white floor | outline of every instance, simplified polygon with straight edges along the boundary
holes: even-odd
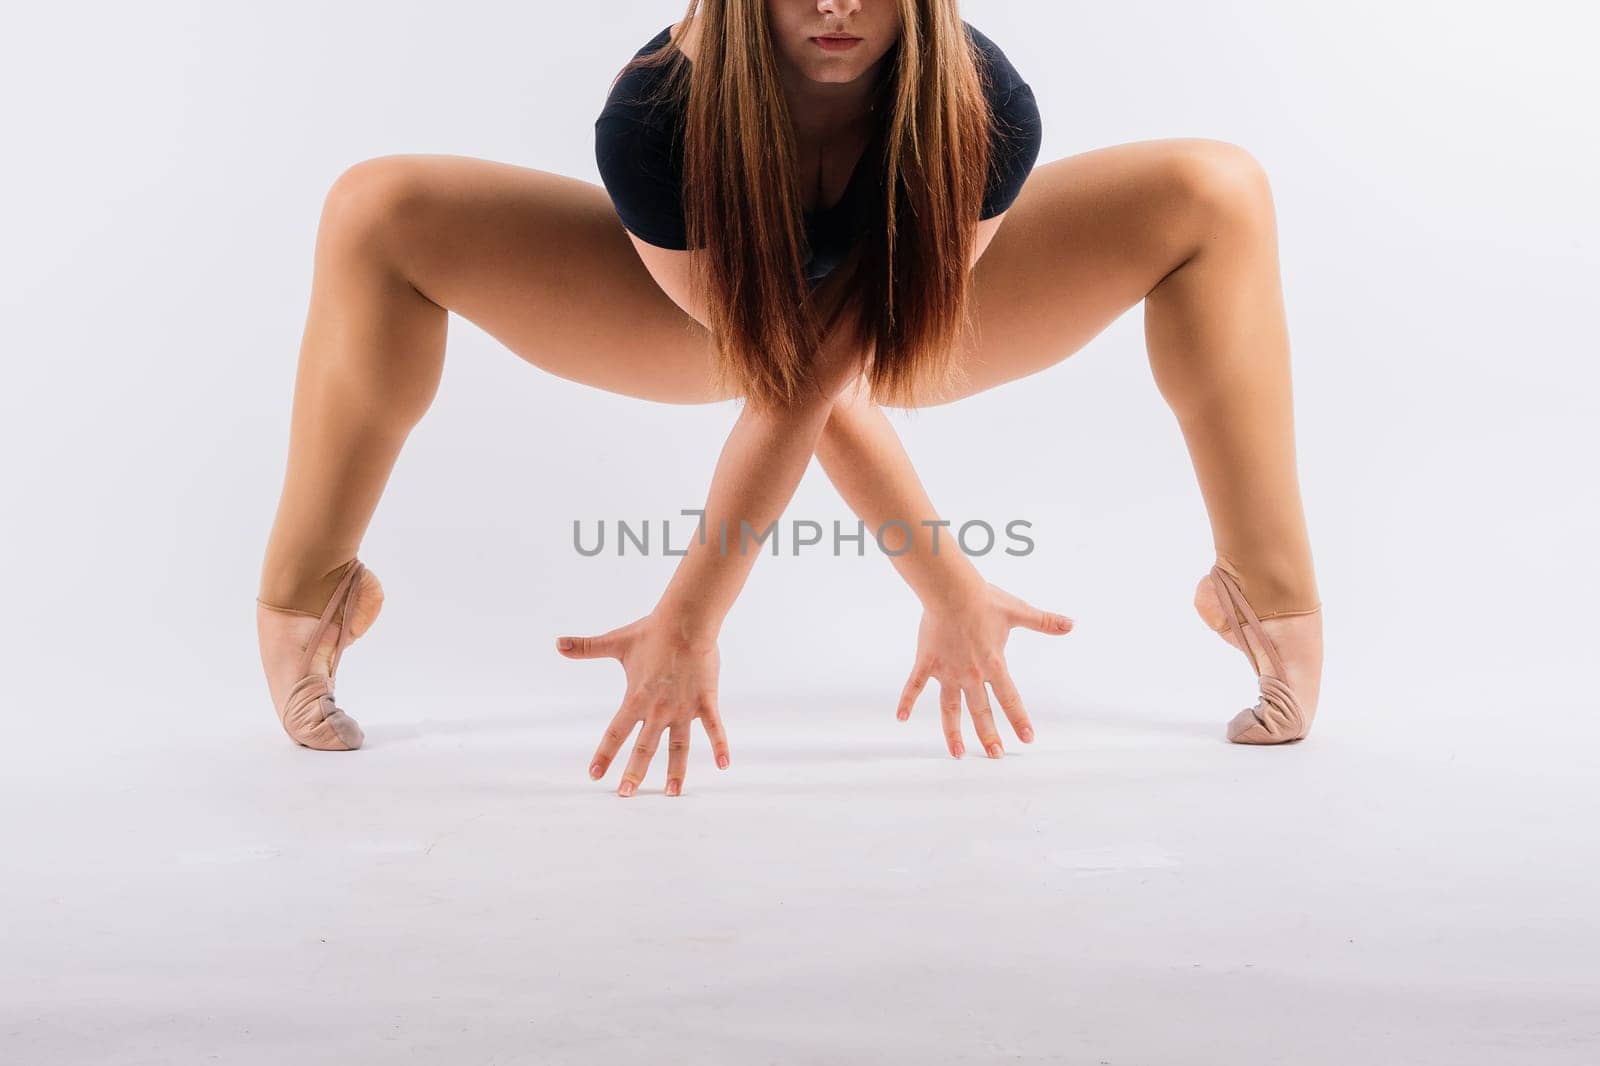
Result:
[[[340,692],[370,732],[366,750],[342,756],[296,749],[280,734],[261,693],[201,677],[143,720],[189,727],[141,737],[133,705],[102,679],[61,676],[24,722],[0,790],[5,836],[0,984],[0,1061],[17,1064],[546,1063],[1272,1063],[1583,1064],[1595,1062],[1600,1016],[1600,926],[1594,912],[1594,715],[1559,715],[1535,685],[1537,731],[1445,730],[1450,718],[1487,723],[1493,682],[1426,696],[1391,686],[1380,705],[1355,705],[1362,678],[1335,676],[1313,740],[1290,749],[1243,749],[1220,742],[1222,714],[1249,691],[1247,669],[1213,653],[1205,633],[1178,642],[1171,674],[1095,665],[1117,634],[1082,633],[1080,647],[1013,642],[1042,739],[1000,762],[942,756],[931,701],[905,726],[892,721],[892,697],[860,687],[766,690],[737,668],[726,692],[736,764],[719,775],[700,746],[684,798],[662,798],[659,773],[629,802],[582,776],[602,713],[563,693],[539,706],[524,677],[466,673],[459,683],[411,662],[414,616],[396,609],[387,635],[347,659]],[[595,693],[609,689],[614,665],[576,664]],[[69,707],[99,709],[104,727],[75,732]],[[540,658],[527,674],[566,676]]]

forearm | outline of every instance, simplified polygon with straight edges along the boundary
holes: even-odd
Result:
[[[940,520],[899,438],[882,409],[870,402],[863,389],[846,391],[835,403],[815,449],[819,462],[846,503],[874,533],[882,529],[885,546],[894,551],[906,545],[905,532],[909,528],[911,544],[903,553],[889,556],[892,564],[925,605],[945,602],[986,584],[971,561],[960,551],[950,527],[935,524]],[[888,525],[892,521],[906,524],[904,530]]]
[[[859,321],[840,317],[848,291],[838,269],[814,291],[812,307],[824,335],[810,365],[810,378],[799,401],[776,411],[746,402],[715,467],[700,529],[665,590],[656,610],[673,619],[682,639],[714,639],[748,576],[761,545],[749,551],[745,537],[746,525],[756,538],[780,518],[809,465],[837,398],[850,392],[848,386],[870,362],[874,341],[858,329]]]
[[[679,564],[657,608],[675,620],[684,639],[714,639],[751,570],[761,546],[746,549],[744,522],[757,536],[780,517],[806,471],[829,414],[831,401],[821,395],[781,413],[759,413],[746,405],[725,444],[714,472],[699,536],[694,539]]]

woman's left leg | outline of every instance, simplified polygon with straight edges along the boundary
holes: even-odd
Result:
[[[1283,673],[1294,713],[1241,714],[1229,728],[1230,739],[1260,744],[1297,739],[1309,728],[1321,673],[1321,614],[1295,463],[1289,347],[1280,282],[1275,219],[1269,185],[1259,163],[1237,146],[1206,140],[1166,140],[1114,146],[1036,167],[974,272],[975,327],[957,350],[969,379],[961,391],[935,398],[947,402],[1047,368],[1074,352],[1134,304],[1144,300],[1147,346],[1155,381],[1179,421],[1207,505],[1221,577],[1202,579],[1195,604],[1209,625],[1250,655],[1261,673]],[[1236,612],[1222,583],[1233,585],[1259,618],[1259,631]],[[1283,661],[1273,667],[1258,634],[1264,631]]]

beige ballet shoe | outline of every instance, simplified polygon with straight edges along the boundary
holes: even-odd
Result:
[[[1307,736],[1311,725],[1311,715],[1305,712],[1285,678],[1287,674],[1280,653],[1245,597],[1237,580],[1219,566],[1213,566],[1210,575],[1218,596],[1258,677],[1261,698],[1257,705],[1240,712],[1227,725],[1227,738],[1234,743],[1267,745],[1295,742]],[[1257,644],[1265,652],[1271,672],[1264,671],[1254,649]],[[1310,614],[1320,610],[1320,606],[1311,611],[1295,613]]]
[[[361,634],[353,629],[362,574],[367,568],[357,559],[338,584],[306,644],[299,666],[299,680],[294,683],[277,712],[285,731],[296,743],[318,750],[340,751],[358,749],[364,741],[364,733],[354,719],[337,706],[333,698],[334,676],[344,648]],[[314,670],[315,660],[337,613],[338,631],[326,673]],[[259,605],[272,611],[309,617],[308,613],[275,606],[256,598]]]

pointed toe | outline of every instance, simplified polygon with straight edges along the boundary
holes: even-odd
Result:
[[[301,677],[292,687],[278,712],[281,724],[290,738],[300,745],[317,750],[342,751],[359,749],[364,742],[364,733],[359,724],[334,703],[334,676],[344,649],[352,638],[351,625],[359,579],[365,568],[358,559],[348,570],[322,613],[318,627],[308,639],[300,666]],[[325,674],[314,669],[316,654],[328,629],[333,626],[336,612],[339,620],[332,656]]]
[[[1232,743],[1247,744],[1260,744],[1270,742],[1267,731],[1257,717],[1253,708],[1239,712],[1228,724],[1226,730],[1227,739]]]
[[[345,750],[357,750],[364,744],[364,733],[359,724],[342,710],[336,707],[325,722],[342,743]]]
[[[1310,721],[1294,691],[1283,678],[1285,672],[1282,657],[1233,577],[1219,566],[1213,568],[1211,577],[1217,588],[1219,600],[1228,608],[1234,624],[1239,626],[1243,647],[1258,675],[1260,700],[1255,706],[1240,712],[1229,722],[1226,732],[1228,740],[1234,743],[1260,745],[1284,744],[1302,739],[1309,730]],[[1266,664],[1260,662],[1244,635],[1248,631],[1265,652]]]

